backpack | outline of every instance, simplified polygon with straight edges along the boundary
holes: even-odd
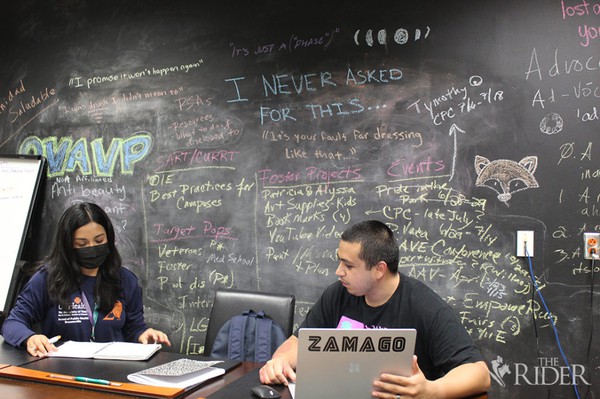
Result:
[[[211,352],[211,357],[220,358],[228,358],[234,360],[261,362],[265,362],[270,359],[273,353],[287,338],[282,327],[270,318],[262,311],[256,312],[251,310],[243,312],[241,315],[234,316],[225,323],[219,330],[215,339]]]

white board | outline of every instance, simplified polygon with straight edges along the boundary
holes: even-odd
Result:
[[[21,255],[22,249],[42,175],[45,160],[41,157],[13,155],[0,155],[0,270],[2,277],[0,281],[0,309],[4,309],[6,302],[15,266]]]

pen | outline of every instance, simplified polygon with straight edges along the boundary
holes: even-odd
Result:
[[[49,341],[50,344],[53,344],[59,341],[61,337],[62,336],[58,335],[57,336],[50,338]]]
[[[123,384],[109,381],[108,380],[92,378],[80,376],[71,376],[63,375],[51,374],[47,377],[54,378],[82,382],[102,385],[113,386],[120,386]]]

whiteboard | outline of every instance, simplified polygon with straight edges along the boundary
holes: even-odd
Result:
[[[40,156],[10,155],[0,155],[0,270],[2,277],[0,281],[0,309],[4,309],[10,287],[15,266],[21,255],[29,224],[44,169],[45,159]]]

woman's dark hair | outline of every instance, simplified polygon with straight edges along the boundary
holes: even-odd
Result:
[[[388,226],[381,222],[374,220],[359,222],[342,233],[341,240],[352,243],[361,243],[361,249],[358,257],[364,261],[368,270],[380,261],[386,262],[388,269],[393,273],[398,272],[399,254],[399,247],[392,231]]]
[[[81,227],[91,222],[95,222],[103,227],[106,233],[109,250],[109,254],[105,262],[99,269],[94,294],[96,303],[102,311],[109,312],[121,295],[120,273],[121,257],[115,246],[115,235],[113,226],[107,214],[97,204],[82,202],[71,206],[64,212],[59,221],[54,242],[46,261],[46,268],[48,272],[48,292],[51,299],[65,308],[70,307],[70,295],[80,289],[80,283],[81,275],[79,267],[75,261],[75,253],[73,241],[75,231]]]

